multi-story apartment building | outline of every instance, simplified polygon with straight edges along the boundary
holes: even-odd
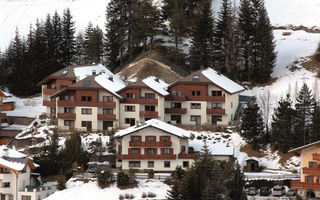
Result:
[[[194,72],[170,85],[168,88],[169,95],[165,98],[165,121],[170,121],[174,123],[186,125],[226,125],[233,120],[239,103],[239,92],[243,91],[244,88],[223,75],[217,73],[214,69],[209,68]]]
[[[125,170],[132,169],[142,170],[167,171],[173,171],[177,166],[181,166],[184,168],[190,167],[194,159],[198,158],[199,154],[189,151],[188,139],[192,138],[192,134],[190,132],[159,120],[155,119],[152,119],[147,121],[119,131],[115,134],[116,142],[116,151],[117,166]]]
[[[101,74],[90,76],[79,81],[63,89],[51,96],[52,99],[55,99],[56,111],[56,115],[58,119],[58,130],[68,130],[73,129],[81,131],[90,131],[107,130],[111,128],[119,127],[120,115],[120,102],[121,96],[116,92],[125,87],[124,81],[113,75],[104,74]]]
[[[37,178],[32,175],[31,170],[35,168],[35,166],[33,163],[26,155],[14,150],[10,149],[5,146],[0,146],[0,199],[3,200],[40,200],[45,198],[55,192],[56,188],[55,186],[49,187],[44,187],[36,186]]]
[[[296,189],[297,190],[299,195],[304,199],[308,199],[312,197],[320,197],[320,141],[315,142],[301,147],[290,150],[289,152],[293,152],[298,153],[300,154],[301,162],[301,172],[300,180],[298,181],[292,181],[291,183],[291,187]]]
[[[89,66],[74,66],[65,68],[49,76],[37,85],[42,85],[43,103],[47,108],[46,113],[57,117],[60,130],[65,130],[74,129],[83,131],[88,130],[105,130],[111,127],[116,128],[123,128],[135,125],[138,122],[143,122],[153,118],[159,119],[166,122],[185,125],[226,125],[234,119],[239,103],[239,94],[244,88],[226,77],[211,69],[200,70],[178,80],[170,85],[154,77],[150,77],[133,82],[128,82],[125,84],[119,76],[115,75],[106,68],[100,64]]]
[[[169,94],[166,90],[168,84],[161,80],[157,79],[153,77],[150,77],[145,79],[134,82],[129,82],[126,87],[119,91],[118,93],[123,97],[121,101],[120,108],[121,117],[120,122],[120,127],[127,127],[132,126],[136,124],[136,122],[141,122],[146,121],[153,118],[156,118],[164,121],[164,108],[165,96]]]

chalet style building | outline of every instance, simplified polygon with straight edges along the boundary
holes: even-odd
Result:
[[[98,131],[107,130],[113,128],[126,128],[151,119],[158,119],[172,124],[191,125],[227,125],[234,120],[236,111],[239,104],[239,94],[244,88],[226,77],[218,73],[212,69],[206,69],[200,70],[176,81],[169,85],[164,81],[152,76],[139,80],[132,80],[124,82],[122,78],[117,75],[115,75],[102,65],[79,66],[69,66],[54,73],[37,84],[42,87],[43,105],[47,107],[46,111],[48,115],[58,118],[58,127],[60,131],[78,130],[79,131]]]
[[[30,171],[36,167],[33,163],[26,155],[14,150],[10,149],[3,145],[4,146],[0,146],[0,199],[7,200],[40,200],[45,198],[52,194],[56,191],[56,186],[48,187],[41,187],[37,174],[32,174]]]
[[[320,197],[320,141],[315,142],[301,147],[290,150],[289,152],[294,152],[300,154],[301,162],[301,173],[300,180],[298,181],[292,181],[291,183],[291,187],[296,189],[297,190],[299,195],[305,199],[317,197]]]
[[[141,170],[152,170],[160,172],[169,171],[173,171],[178,166],[185,168],[191,167],[193,160],[198,158],[199,154],[192,151],[189,147],[188,140],[193,137],[190,132],[157,119],[152,119],[145,122],[137,124],[136,125],[119,131],[115,134],[116,144],[116,165],[124,170],[132,169]]]

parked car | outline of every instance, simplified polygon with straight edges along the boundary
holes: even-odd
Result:
[[[248,190],[248,195],[257,195],[258,193],[258,192],[257,188],[253,187],[250,187]]]
[[[277,185],[273,187],[273,190],[272,195],[275,196],[281,196],[285,194],[285,188],[286,187]]]
[[[260,196],[269,196],[271,193],[271,191],[269,187],[261,187],[260,190]]]
[[[296,194],[296,190],[292,188],[289,188],[286,193],[287,196],[295,196]]]

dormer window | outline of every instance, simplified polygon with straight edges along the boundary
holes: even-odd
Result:
[[[199,75],[194,75],[193,77],[193,81],[199,81]]]
[[[133,93],[126,93],[125,96],[127,98],[131,98],[131,99],[135,98],[135,94]]]
[[[61,76],[63,76],[63,77],[67,75],[68,74],[68,70],[66,70],[62,72]]]
[[[92,70],[92,75],[96,75],[96,70]]]
[[[88,87],[90,86],[91,82],[90,80],[85,80],[83,84],[83,86]]]

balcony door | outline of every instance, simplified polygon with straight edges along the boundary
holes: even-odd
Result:
[[[103,121],[103,130],[108,130],[109,127],[111,127],[112,129],[113,125],[113,121]]]

